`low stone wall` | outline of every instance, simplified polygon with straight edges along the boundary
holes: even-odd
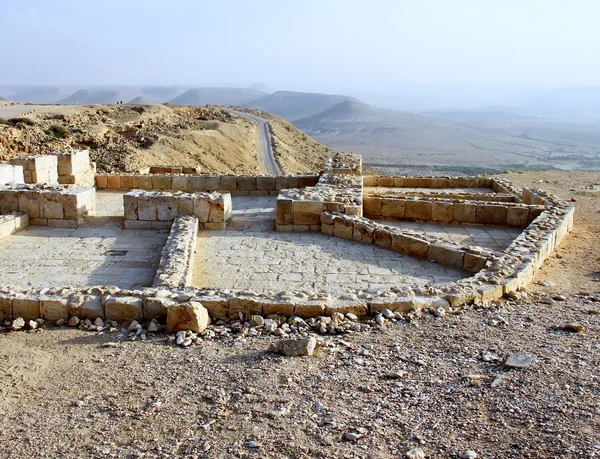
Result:
[[[191,285],[193,270],[193,261],[198,229],[198,218],[195,216],[177,216],[173,222],[169,236],[164,246],[156,275],[153,284],[154,287],[185,287]]]
[[[362,215],[362,176],[360,175],[361,159],[359,155],[348,153],[336,153],[328,161],[324,172],[315,186],[298,189],[283,190],[278,196],[276,207],[276,230],[301,232],[308,231],[321,231],[321,212],[330,211],[342,212],[351,215]]]
[[[397,252],[426,259],[467,271],[476,272],[484,268],[486,262],[494,252],[477,246],[467,247],[449,242],[436,237],[413,231],[401,229],[380,224],[366,218],[325,211],[322,215],[322,232],[331,235],[368,244],[373,244]]]
[[[58,183],[58,160],[56,155],[40,155],[38,156],[33,156],[14,158],[10,159],[10,164],[17,166],[22,166],[23,170],[24,182],[32,184],[45,183],[54,184]]]
[[[433,198],[425,195],[421,197],[412,196],[404,198],[400,197],[368,194],[364,198],[363,214],[372,218],[394,218],[415,221],[432,221],[438,223],[468,223],[485,224],[521,227],[525,227],[544,211],[546,207],[506,202],[492,202],[456,199]]]
[[[72,184],[82,186],[95,186],[95,164],[90,162],[89,150],[81,150],[79,151],[71,151],[57,152],[53,153],[57,158],[58,183],[63,184]]]
[[[448,177],[426,176],[420,177],[398,176],[363,176],[363,185],[366,187],[395,187],[418,188],[492,188],[492,178],[485,176],[456,176]]]
[[[32,185],[25,184],[0,187],[0,213],[5,214],[16,212],[28,213],[29,217],[29,224],[34,225],[77,228],[85,216],[95,211],[95,189],[91,187],[83,187],[67,185]]]
[[[363,194],[366,196],[394,198],[428,198],[455,199],[474,201],[503,202],[514,203],[521,202],[521,198],[517,195],[506,193],[471,193],[463,191],[407,191],[402,188],[392,188],[384,192],[380,191],[367,191]]]
[[[231,217],[232,206],[231,195],[227,193],[186,193],[180,192],[174,193],[157,191],[133,190],[123,196],[125,220],[124,227],[128,229],[168,229],[175,218],[181,215],[195,215],[198,219],[200,229],[225,229],[226,223]]]
[[[24,181],[23,166],[18,165],[4,164],[0,164],[0,186],[7,184],[13,185],[25,183]]]
[[[21,212],[14,212],[7,215],[0,215],[0,239],[4,238],[19,231],[23,229],[29,225],[29,215]]]
[[[196,167],[176,166],[151,166],[147,168],[146,173],[153,174],[188,174],[199,175],[199,172]]]
[[[277,176],[242,176],[224,175],[152,174],[96,174],[96,189],[121,190],[129,191],[134,189],[195,192],[208,191],[229,192],[234,195],[277,195],[280,190],[291,188],[302,188],[316,185],[319,179],[319,175]]]

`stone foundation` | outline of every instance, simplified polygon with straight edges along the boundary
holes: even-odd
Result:
[[[123,196],[125,216],[124,227],[130,229],[168,229],[175,218],[182,215],[193,215],[197,217],[199,228],[204,229],[225,229],[226,223],[231,217],[232,204],[230,193],[198,193],[192,194],[179,192],[175,193],[155,191],[133,190]]]
[[[34,156],[15,158],[10,159],[10,164],[23,167],[23,175],[25,183],[34,184],[41,184],[43,183],[54,184],[58,183],[58,160],[56,155],[42,155],[38,156]]]
[[[14,212],[7,215],[0,215],[0,239],[4,238],[19,231],[23,229],[29,225],[29,218],[28,214],[23,213],[19,212]]]
[[[80,151],[73,151],[52,153],[57,156],[58,183],[63,184],[72,184],[82,186],[95,186],[95,165],[90,162],[89,154],[89,150],[82,150]]]
[[[19,212],[28,214],[30,224],[35,225],[65,227],[77,227],[83,221],[84,217],[94,212],[95,206],[95,189],[90,187],[62,186],[13,185],[0,188],[0,214]]]

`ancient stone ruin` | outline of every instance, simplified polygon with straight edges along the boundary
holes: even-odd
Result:
[[[495,301],[505,295],[514,295],[531,282],[535,273],[572,228],[574,207],[539,189],[516,189],[509,181],[491,176],[463,177],[411,177],[363,176],[360,155],[339,153],[331,157],[320,175],[262,176],[201,175],[191,168],[150,169],[143,174],[96,174],[86,151],[16,159],[0,166],[0,250],[0,319],[70,319],[150,320],[163,317],[183,304],[203,305],[212,319],[274,314],[307,318],[351,313],[358,317],[376,314],[381,311],[444,310]],[[311,254],[302,258],[302,267],[293,273],[285,272],[285,260],[278,260],[279,271],[253,254],[274,252],[275,238],[282,244],[297,241]],[[328,244],[354,256],[343,261],[334,273],[322,270],[320,257],[328,254]],[[397,259],[406,260],[422,280],[396,281],[392,274],[402,275],[400,267],[390,271]],[[229,268],[237,253],[244,253],[250,246],[254,251],[250,262],[237,262],[238,274],[217,276],[219,270]],[[439,236],[436,227],[462,230],[470,243],[458,242]],[[228,248],[207,256],[202,242],[221,239]],[[250,242],[242,236],[263,212],[266,216]],[[387,265],[359,265],[367,252],[375,259],[385,257]],[[488,241],[507,240],[503,246],[475,243],[474,233],[486,235]],[[202,275],[195,282],[199,268],[211,274],[210,286]],[[251,211],[252,203],[262,200],[266,209]],[[246,283],[246,288],[230,288],[232,281]],[[249,278],[264,273],[264,281]]]

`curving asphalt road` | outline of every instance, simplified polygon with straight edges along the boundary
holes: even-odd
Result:
[[[277,163],[272,146],[272,139],[269,127],[268,120],[250,113],[243,112],[232,109],[226,109],[230,112],[248,119],[256,125],[258,129],[259,144],[259,148],[262,154],[261,172],[272,175],[282,175],[282,171]]]
[[[17,117],[26,113],[28,113],[43,107],[44,106],[36,105],[2,105],[0,108],[0,117],[4,118]]]

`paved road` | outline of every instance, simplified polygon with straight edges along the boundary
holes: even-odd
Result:
[[[8,105],[6,106],[0,106],[0,117],[7,118],[16,117],[35,110],[42,108],[44,106],[32,105]]]
[[[259,140],[259,144],[258,146],[262,155],[262,163],[261,172],[272,175],[282,175],[282,172],[276,161],[272,145],[272,140],[267,119],[252,114],[231,109],[228,109],[228,111],[248,119],[258,127]]]

